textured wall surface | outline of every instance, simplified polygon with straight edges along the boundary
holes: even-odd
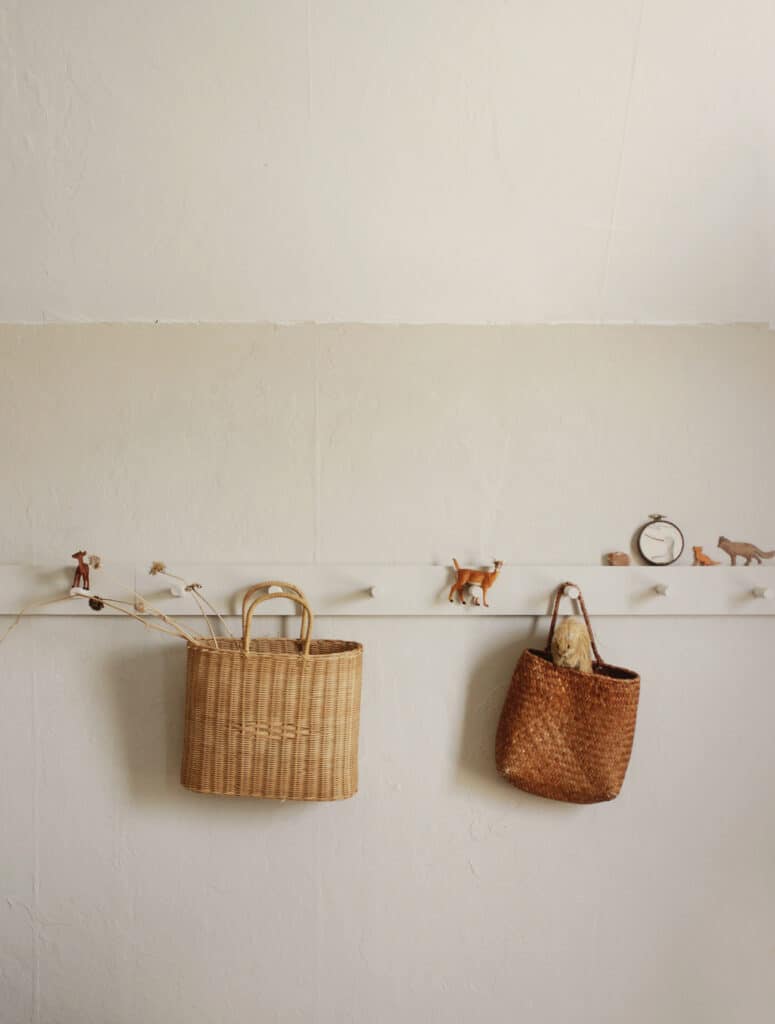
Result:
[[[234,1021],[377,1024],[527,1020],[539,1024],[721,1024],[768,1021],[775,991],[771,969],[775,847],[771,623],[770,619],[600,619],[602,653],[643,673],[643,697],[631,771],[618,801],[582,809],[525,796],[498,780],[491,761],[495,724],[514,662],[525,643],[545,634],[544,620],[322,619],[317,632],[366,643],[360,794],[342,805],[302,806],[201,797],[178,787],[185,650],[126,621],[100,619],[26,619],[0,648],[0,1021],[4,1024],[221,1024]],[[652,510],[670,513],[711,552],[719,531],[773,546],[770,458],[775,350],[768,332],[753,328],[393,328],[103,327],[94,325],[0,330],[4,394],[0,405],[1,561],[65,560],[82,543],[117,559],[425,561],[453,556],[541,562],[597,562],[603,549],[626,546],[634,527]]]
[[[0,328],[5,394],[0,410],[0,472],[8,498],[0,551],[2,562],[57,560],[82,544],[126,562],[154,557],[183,561],[447,562],[452,556],[519,563],[598,564],[603,552],[624,547],[650,511],[674,515],[688,542],[713,547],[720,533],[769,541],[774,488],[767,464],[775,367],[773,335],[764,328],[545,327],[171,326],[61,326]]]
[[[773,202],[767,187],[773,150],[775,8],[770,0],[509,0],[336,0],[132,0],[5,0],[0,6],[0,268],[0,319],[7,321],[87,320],[452,322],[773,321]]]
[[[543,0],[395,0],[390,4],[349,0],[4,1],[0,6],[0,323],[0,562],[63,562],[82,544],[117,561],[387,562],[484,561],[597,564],[652,512],[666,512],[711,553],[719,532],[773,546],[773,336],[761,327],[465,327],[481,323],[775,323],[775,207],[772,198],[775,7],[769,0]],[[0,1024],[426,1024],[513,1024],[762,1024],[771,1018],[775,848],[771,619],[600,619],[602,653],[643,673],[643,694],[633,764],[619,800],[583,809],[529,798],[497,780],[491,759],[496,718],[519,650],[545,634],[543,620],[319,619],[317,631],[366,643],[360,795],[338,806],[301,806],[200,797],[179,788],[184,650],[119,619],[27,619],[0,648]],[[331,326],[228,326],[321,321]]]

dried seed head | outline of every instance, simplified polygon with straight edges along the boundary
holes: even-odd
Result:
[[[166,564],[160,561],[154,561],[151,565],[149,571],[149,575],[154,575],[166,572]]]
[[[144,600],[139,597],[135,599],[134,608],[137,613],[143,614],[146,610],[146,606]]]
[[[196,590],[202,590],[202,584],[195,582],[188,584],[184,589],[189,592]]]
[[[101,563],[102,561],[101,556],[93,554],[88,557],[87,561],[91,568],[97,570],[101,568]]]
[[[98,597],[91,597],[88,602],[90,608],[95,611],[99,611],[103,610],[105,606],[103,600]]]

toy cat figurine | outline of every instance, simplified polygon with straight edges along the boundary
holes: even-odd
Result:
[[[572,669],[585,674],[592,674],[592,660],[590,639],[586,624],[580,619],[571,617],[562,620],[556,628],[552,639],[551,650],[552,660],[555,665]]]
[[[709,556],[704,553],[702,546],[694,546],[693,548],[694,558],[693,565],[698,566],[712,566],[719,565],[720,563],[711,559]]]
[[[775,557],[775,550],[766,552],[751,543],[731,541],[722,535],[718,541],[718,547],[727,553],[730,557],[732,567],[736,564],[736,560],[738,556],[746,559],[745,565],[750,565],[751,561],[755,559],[758,564],[762,564],[762,559],[769,559]]]
[[[494,561],[494,571],[478,570],[459,566],[457,559],[452,559],[456,573],[456,580],[449,591],[449,601],[453,602],[455,593],[459,593],[461,602],[465,605],[464,588],[474,586],[481,588],[484,606],[489,607],[487,600],[487,593],[498,577],[503,561]],[[478,599],[473,602],[478,604]]]

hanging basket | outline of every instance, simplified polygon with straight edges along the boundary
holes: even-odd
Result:
[[[202,641],[188,646],[185,728],[181,780],[183,787],[202,793],[290,800],[327,801],[349,798],[357,791],[359,722],[363,647],[357,642],[310,639],[314,617],[303,593],[292,584],[270,581],[254,585],[245,595],[242,610],[243,638]],[[300,639],[250,638],[252,616],[258,605],[275,598],[291,599],[302,608]],[[279,585],[283,593],[257,593]]]
[[[551,647],[560,601],[570,583],[564,583],[557,589],[546,650],[525,650],[519,659],[501,715],[496,738],[496,766],[501,775],[514,785],[528,792],[552,799],[577,803],[593,803],[611,800],[619,794],[629,763],[635,728],[640,686],[639,675],[631,670],[606,664],[600,657],[580,589],[578,599],[588,629],[594,655],[593,674],[584,674],[573,669],[555,666],[551,657]]]

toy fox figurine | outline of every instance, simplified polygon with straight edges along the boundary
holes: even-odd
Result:
[[[736,565],[736,560],[738,556],[746,559],[745,565],[750,565],[754,558],[758,564],[762,564],[762,559],[769,559],[775,557],[775,550],[765,552],[753,544],[745,542],[735,542],[731,541],[722,535],[718,541],[718,546],[730,556],[732,566]]]
[[[493,571],[481,570],[460,567],[457,560],[452,559],[456,573],[456,580],[449,591],[449,601],[453,602],[455,593],[459,593],[461,602],[465,605],[464,588],[468,586],[477,586],[482,589],[484,607],[489,607],[486,594],[497,578],[504,562],[495,560]]]
[[[694,558],[693,565],[698,566],[713,566],[721,564],[713,560],[703,552],[702,546],[693,546]]]

